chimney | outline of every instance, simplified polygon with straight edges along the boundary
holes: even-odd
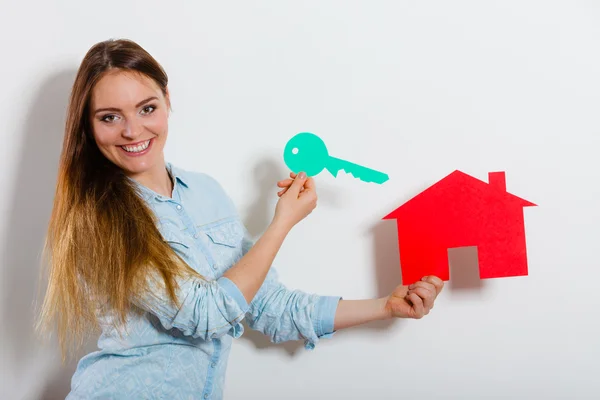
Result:
[[[503,172],[490,172],[488,173],[489,185],[502,191],[506,191],[506,189],[505,172],[501,171]]]

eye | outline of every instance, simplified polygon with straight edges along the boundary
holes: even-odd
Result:
[[[156,106],[152,105],[147,105],[149,106],[145,106],[142,110],[143,113],[147,114],[151,114],[156,108]]]
[[[112,114],[108,114],[101,117],[100,120],[104,122],[110,123],[114,122],[117,117],[117,116]]]

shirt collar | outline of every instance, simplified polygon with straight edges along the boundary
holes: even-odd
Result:
[[[173,193],[174,195],[179,183],[184,187],[188,188],[187,179],[183,177],[182,171],[178,168],[174,166],[169,162],[166,162],[166,167],[174,181]],[[157,193],[138,182],[132,178],[128,178],[138,187],[143,198],[147,201],[154,199],[160,201],[165,201],[170,199]]]
[[[181,170],[174,166],[169,162],[167,162],[166,165],[167,170],[168,170],[173,178],[187,188],[189,186],[188,185],[185,178],[184,178]]]

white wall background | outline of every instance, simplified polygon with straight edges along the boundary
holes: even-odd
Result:
[[[64,399],[75,363],[61,367],[55,348],[40,347],[31,334],[31,304],[36,290],[38,257],[51,207],[67,97],[80,60],[92,44],[111,37],[134,38],[157,58],[169,73],[174,108],[166,157],[180,166],[214,174],[238,204],[250,231],[259,235],[269,221],[276,201],[275,181],[287,174],[281,153],[286,141],[298,131],[311,131],[323,136],[333,154],[391,174],[385,185],[365,184],[347,175],[334,179],[325,172],[316,178],[321,201],[314,213],[294,230],[276,260],[282,279],[291,287],[353,299],[386,295],[400,280],[395,224],[379,218],[456,168],[486,181],[488,171],[505,170],[509,191],[540,205],[525,210],[530,276],[477,282],[464,273],[447,285],[431,315],[419,321],[404,320],[342,331],[309,353],[296,344],[274,345],[249,332],[237,341],[231,355],[226,399],[383,399],[422,398],[583,399],[600,397],[599,293],[600,185],[600,3],[591,1],[280,1],[194,2],[188,1],[2,2],[0,25],[2,94],[0,98],[0,181],[5,194],[0,197],[1,399]],[[473,254],[462,252],[452,256],[472,264]]]

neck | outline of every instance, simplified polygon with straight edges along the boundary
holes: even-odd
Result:
[[[173,183],[166,168],[166,164],[163,162],[158,163],[150,169],[142,173],[132,176],[137,182],[151,190],[163,196],[170,198],[172,197]]]

